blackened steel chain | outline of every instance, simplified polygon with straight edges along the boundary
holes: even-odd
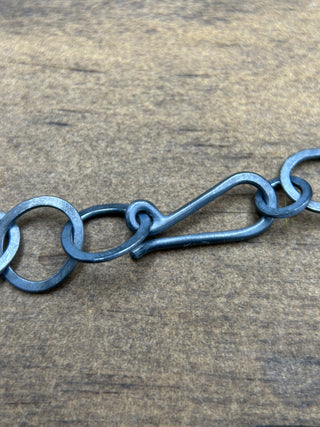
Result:
[[[301,151],[291,156],[284,162],[280,172],[280,177],[269,181],[256,173],[248,172],[239,172],[225,179],[198,197],[172,213],[164,216],[152,202],[138,199],[130,204],[107,204],[89,207],[79,213],[71,204],[59,198],[51,196],[36,197],[18,204],[6,214],[0,212],[0,271],[8,281],[21,290],[32,292],[44,292],[60,284],[71,272],[78,261],[96,263],[110,260],[121,256],[129,252],[133,259],[137,259],[154,250],[176,248],[218,243],[223,243],[246,240],[255,237],[268,229],[275,218],[286,218],[296,215],[305,209],[320,213],[320,202],[312,201],[312,190],[310,184],[303,179],[292,175],[292,171],[297,164],[307,160],[315,160],[320,158],[320,147]],[[69,219],[62,232],[61,241],[64,249],[68,256],[66,261],[63,265],[54,275],[47,279],[39,281],[26,280],[13,271],[10,264],[19,247],[20,239],[20,233],[16,220],[25,213],[38,207],[52,207],[64,212]],[[244,228],[224,231],[218,231],[167,237],[149,238],[161,233],[197,211],[231,189],[241,184],[250,184],[257,188],[254,199],[257,210],[261,216],[257,222]],[[84,233],[83,222],[93,217],[119,215],[125,217],[127,225],[134,234],[125,242],[113,249],[94,253],[89,253],[82,250],[84,239]],[[284,207],[278,207],[277,197],[274,190],[281,187],[293,203]],[[6,236],[8,241],[4,250]]]

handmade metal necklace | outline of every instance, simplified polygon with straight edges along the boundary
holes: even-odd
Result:
[[[252,238],[267,230],[276,218],[286,218],[296,215],[305,209],[320,213],[320,202],[311,201],[312,195],[312,188],[304,179],[290,175],[293,169],[300,162],[320,158],[320,148],[301,151],[291,156],[284,162],[280,172],[280,177],[268,181],[258,174],[249,172],[240,172],[230,176],[184,206],[168,215],[164,215],[150,202],[143,200],[137,200],[129,204],[109,204],[93,206],[79,212],[68,202],[60,198],[49,196],[36,197],[25,201],[17,205],[6,214],[0,212],[0,271],[8,281],[21,290],[32,292],[43,292],[53,288],[64,280],[71,272],[78,261],[94,263],[108,261],[121,256],[129,252],[133,259],[137,259],[154,250],[185,247],[199,245],[239,241]],[[47,279],[39,281],[30,281],[23,278],[13,271],[10,264],[19,247],[20,239],[20,231],[15,221],[25,213],[38,207],[53,207],[65,213],[69,219],[62,232],[61,241],[68,258],[64,264],[54,275]],[[241,229],[185,235],[181,236],[151,239],[175,224],[184,219],[229,190],[240,184],[251,184],[258,189],[255,195],[255,205],[261,217],[257,223]],[[125,217],[127,226],[134,233],[131,238],[116,248],[102,252],[90,253],[82,251],[84,236],[83,222],[95,216],[121,215]],[[277,198],[275,191],[280,186],[294,203],[285,207],[278,207]],[[7,233],[8,239],[7,246],[4,251],[4,243]],[[299,188],[300,192],[296,190],[295,186]]]

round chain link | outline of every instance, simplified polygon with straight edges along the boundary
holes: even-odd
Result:
[[[72,243],[72,227],[70,221],[66,224],[63,230],[61,240],[65,251],[73,258],[82,262],[95,263],[107,261],[117,258],[131,251],[143,241],[148,236],[152,222],[150,217],[147,214],[143,213],[139,215],[139,227],[135,234],[125,242],[116,248],[101,252],[91,253],[86,252],[79,249]],[[94,217],[101,216],[118,215],[125,216],[128,205],[126,204],[108,204],[104,205],[99,205],[88,208],[80,212],[80,218],[84,221]]]
[[[292,204],[288,206],[277,208],[273,208],[266,203],[260,190],[257,191],[255,195],[255,204],[258,211],[263,215],[269,216],[275,218],[286,218],[294,216],[300,213],[306,208],[312,197],[312,189],[308,182],[307,182],[301,178],[291,176],[292,181],[301,191],[300,198]],[[269,181],[273,188],[277,188],[281,186],[280,178],[275,178]]]
[[[5,251],[0,257],[0,273],[2,273],[8,266],[18,250],[20,242],[20,234],[19,227],[15,224],[13,224],[9,229],[9,238],[7,247]],[[0,212],[0,222],[5,215],[7,215],[3,212]]]
[[[4,239],[7,232],[16,220],[25,213],[38,207],[51,207],[59,210],[66,214],[72,223],[74,244],[78,247],[82,248],[84,236],[83,223],[78,213],[74,207],[66,201],[59,198],[48,196],[43,196],[27,200],[17,205],[4,216],[0,223],[0,255],[3,251]],[[63,265],[54,275],[47,279],[39,281],[30,281],[20,276],[9,267],[4,270],[3,274],[8,281],[19,289],[30,292],[43,292],[53,288],[63,281],[72,271],[78,262],[70,257],[67,260]],[[11,253],[11,259],[14,257],[15,253]]]
[[[300,163],[309,160],[315,160],[320,159],[320,148],[315,148],[313,149],[309,149],[303,150],[294,154],[287,159],[286,159],[281,168],[280,175],[281,184],[284,190],[290,199],[296,201],[300,196],[299,192],[295,189],[291,180],[291,174],[294,168]],[[319,213],[320,211],[320,202],[312,201],[308,204],[307,209]]]

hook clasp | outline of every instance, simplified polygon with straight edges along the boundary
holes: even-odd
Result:
[[[269,207],[277,208],[277,196],[271,184],[264,178],[256,173],[248,172],[241,172],[230,176],[198,197],[172,213],[168,215],[164,215],[150,202],[143,200],[138,200],[131,203],[126,212],[126,218],[127,226],[133,231],[139,229],[138,214],[143,212],[148,214],[152,220],[149,236],[154,236],[166,230],[178,222],[184,219],[214,200],[234,187],[241,184],[249,184],[253,185],[262,192],[263,197]],[[137,247],[130,253],[133,258],[137,259],[154,250],[185,247],[193,245],[198,245],[245,240],[254,237],[267,230],[273,222],[273,218],[266,216],[262,216],[258,222],[247,227],[233,230],[185,235],[172,237],[160,238],[145,241]]]

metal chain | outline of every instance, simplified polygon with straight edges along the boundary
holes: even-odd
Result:
[[[121,256],[129,252],[132,258],[137,259],[150,252],[155,250],[186,247],[197,245],[223,243],[246,240],[255,237],[268,229],[271,225],[275,218],[286,218],[296,215],[305,209],[320,213],[320,202],[312,201],[312,189],[308,182],[291,174],[295,166],[304,161],[320,159],[320,148],[301,151],[291,156],[283,163],[280,173],[280,177],[268,181],[260,175],[249,172],[241,172],[230,176],[198,197],[169,215],[163,215],[151,202],[143,200],[137,200],[129,204],[109,204],[94,206],[79,212],[70,204],[66,201],[56,197],[48,196],[37,197],[23,202],[11,209],[7,214],[0,212],[0,272],[12,284],[22,290],[30,292],[44,292],[60,284],[71,272],[78,261],[93,263],[108,261]],[[65,213],[69,219],[62,232],[61,241],[68,258],[64,264],[54,275],[47,279],[39,281],[26,280],[13,271],[10,264],[18,250],[20,241],[20,233],[16,220],[25,213],[38,207],[53,207]],[[197,211],[234,187],[241,184],[250,184],[257,188],[254,199],[256,208],[262,217],[254,224],[241,229],[193,234],[172,237],[149,239],[148,238],[159,234]],[[125,242],[116,248],[102,252],[90,253],[83,251],[84,233],[83,222],[96,216],[119,215],[125,217],[127,226],[134,234]],[[274,190],[280,186],[294,203],[285,207],[278,207],[277,197]],[[4,251],[4,244],[7,234],[8,238],[7,246]],[[299,188],[300,192],[296,190],[295,186]]]

